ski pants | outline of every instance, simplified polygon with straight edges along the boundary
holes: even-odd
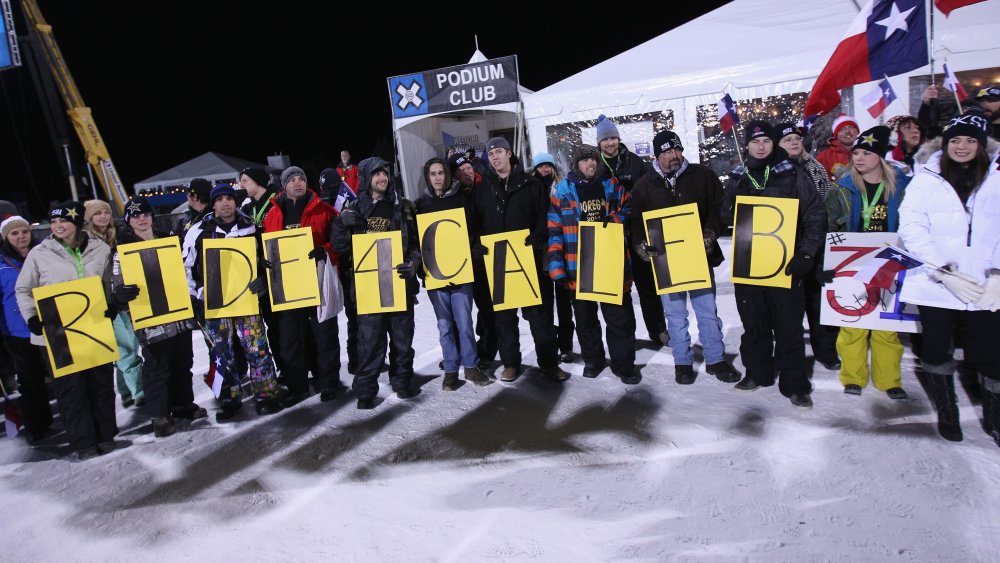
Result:
[[[45,347],[32,345],[29,338],[21,338],[13,336],[4,336],[4,342],[12,358],[21,395],[20,404],[24,419],[24,428],[30,432],[43,432],[51,426],[53,419],[45,381],[48,372],[46,368]]]
[[[359,334],[358,345],[359,366],[352,385],[359,399],[374,398],[378,392],[378,379],[386,354],[387,348],[391,346],[389,377],[393,391],[400,391],[408,388],[413,374],[414,351],[412,345],[414,326],[413,299],[409,298],[407,311],[358,315]]]
[[[271,358],[263,325],[259,316],[243,316],[239,317],[205,320],[205,332],[212,344],[211,356],[216,363],[216,371],[223,376],[223,385],[220,400],[225,398],[240,399],[242,395],[239,377],[235,364],[232,340],[235,336],[247,358],[252,391],[258,397],[275,397],[278,390],[273,362]]]
[[[192,330],[185,330],[174,336],[154,342],[143,344],[142,349],[145,362],[143,373],[143,383],[146,395],[146,409],[149,416],[154,419],[165,417],[173,410],[186,407],[194,402],[192,373],[193,355]]]
[[[610,354],[612,372],[621,377],[631,375],[635,367],[635,340],[636,320],[630,293],[625,293],[622,305],[576,299],[572,302],[576,320],[576,328],[584,361],[589,366],[603,365],[604,361],[604,344],[601,337],[601,326],[598,316],[598,307],[605,322],[605,332],[608,350]]]
[[[108,363],[79,372],[55,378],[54,383],[59,410],[70,441],[71,447],[76,451],[95,446],[100,443],[112,441],[118,432],[115,413],[114,370],[112,363]]]
[[[308,392],[308,374],[315,363],[314,379],[317,389],[336,388],[339,382],[340,362],[340,352],[338,319],[334,317],[321,323],[317,319],[315,306],[278,312],[281,338],[280,345],[285,367],[283,374],[290,393],[303,394]],[[315,346],[309,346],[309,342],[315,342]]]
[[[800,280],[794,280],[790,289],[740,284],[735,284],[735,294],[738,310],[744,329],[740,349],[741,358],[747,373],[756,384],[763,386],[772,386],[777,376],[781,395],[788,397],[797,394],[807,394],[811,392],[811,385],[805,370],[804,340],[802,322],[804,311],[804,293]]]
[[[129,313],[122,311],[113,319],[114,332],[120,355],[119,361],[115,362],[116,380],[119,395],[125,400],[130,399],[137,400],[144,397],[142,369],[143,371],[143,361],[139,354],[139,343],[133,328]]]
[[[903,346],[896,331],[889,331],[842,327],[837,338],[837,350],[842,362],[839,378],[842,385],[854,384],[863,387],[867,386],[869,379],[868,353],[870,344],[871,354],[871,381],[878,390],[885,391],[892,388],[901,387],[901,376],[900,363],[903,353]]]

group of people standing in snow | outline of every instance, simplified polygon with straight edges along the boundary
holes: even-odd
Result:
[[[123,225],[115,226],[103,202],[63,202],[49,212],[52,235],[36,245],[27,221],[17,216],[3,220],[0,276],[3,286],[5,343],[16,361],[29,440],[45,439],[52,421],[45,384],[42,330],[31,291],[37,287],[90,276],[103,278],[120,351],[118,387],[124,405],[143,403],[157,438],[175,433],[178,419],[204,419],[208,410],[194,403],[192,333],[204,334],[214,374],[223,380],[216,420],[231,420],[243,406],[245,376],[257,415],[269,415],[299,403],[315,391],[327,402],[342,393],[339,318],[314,307],[271,312],[264,277],[253,280],[247,289],[260,297],[260,315],[205,320],[196,313],[204,310],[201,265],[204,239],[251,237],[300,226],[311,228],[317,269],[333,273],[342,284],[347,322],[346,353],[358,409],[375,408],[379,375],[388,360],[389,384],[399,399],[410,399],[420,391],[412,385],[416,299],[424,273],[416,220],[420,214],[461,208],[466,216],[475,281],[426,291],[437,319],[446,392],[460,388],[459,373],[476,386],[493,384],[492,370],[500,366],[499,380],[512,383],[524,373],[517,310],[494,310],[484,264],[489,251],[479,237],[525,229],[543,303],[524,308],[541,375],[561,384],[571,377],[559,364],[574,361],[573,334],[578,335],[584,378],[597,378],[607,367],[624,385],[638,385],[643,377],[635,364],[637,321],[630,288],[635,283],[643,323],[654,346],[670,346],[677,384],[694,384],[697,372],[689,328],[688,300],[693,308],[707,373],[746,392],[773,385],[798,408],[813,406],[802,324],[806,317],[815,361],[838,372],[846,394],[859,395],[869,380],[892,399],[905,399],[900,364],[903,346],[896,332],[830,327],[819,324],[820,290],[835,274],[822,268],[826,232],[898,232],[906,248],[926,264],[907,277],[901,300],[919,306],[923,327],[918,355],[931,387],[942,437],[962,440],[954,384],[956,335],[960,336],[966,363],[980,372],[986,431],[1000,444],[1000,364],[988,350],[1000,328],[1000,184],[995,135],[1000,121],[1000,87],[982,89],[976,105],[934,122],[906,117],[893,121],[897,142],[890,146],[891,127],[877,126],[863,132],[849,115],[836,119],[829,147],[814,157],[806,151],[799,125],[752,120],[744,125],[743,162],[724,182],[709,167],[687,160],[680,136],[665,128],[652,138],[653,161],[638,157],[622,143],[615,122],[602,117],[595,127],[597,146],[581,146],[573,153],[568,170],[559,171],[551,154],[539,153],[525,167],[502,136],[487,141],[482,161],[462,152],[428,160],[423,167],[424,193],[415,201],[406,200],[389,163],[376,157],[324,170],[314,192],[302,168],[288,167],[275,182],[263,168],[247,168],[238,176],[245,202],[230,183],[191,182],[188,220],[171,233],[153,229],[154,209],[140,196],[127,203]],[[714,279],[710,288],[657,295],[650,261],[665,251],[662,241],[647,240],[643,213],[686,204],[697,204],[709,272],[725,260],[718,241],[727,231],[739,195],[798,200],[797,237],[785,270],[793,280],[790,288],[735,284],[736,303],[743,329],[739,354],[746,373],[741,375],[727,360]],[[195,318],[134,330],[128,316],[128,303],[138,296],[138,287],[123,284],[116,244],[180,236]],[[55,392],[71,445],[81,460],[115,449],[114,367],[108,364],[55,380]],[[394,272],[406,282],[407,306],[399,312],[356,314],[356,294],[375,289],[354,285],[352,239],[357,234],[399,231],[404,255]],[[620,305],[575,299],[580,221],[624,225],[624,297]],[[272,266],[260,256],[261,273]]]

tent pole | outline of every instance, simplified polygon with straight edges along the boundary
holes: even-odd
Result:
[[[731,130],[736,148],[736,151],[741,163],[741,166],[746,167],[742,157],[739,141],[736,135],[736,130],[735,132],[736,127],[734,126]]]
[[[934,6],[932,0],[927,0],[927,5],[929,25],[929,61],[932,86],[936,86],[934,66]]]

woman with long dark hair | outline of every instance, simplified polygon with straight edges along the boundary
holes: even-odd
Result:
[[[944,130],[942,152],[932,157],[907,188],[907,195],[900,207],[900,235],[907,248],[926,264],[907,277],[901,293],[901,301],[918,305],[922,324],[922,369],[928,376],[938,414],[938,426],[941,436],[952,441],[963,440],[954,385],[953,335],[957,325],[964,324],[964,359],[976,365],[982,377],[985,429],[1000,446],[1000,361],[994,349],[1000,328],[1000,173],[986,151],[988,121],[980,115],[968,113],[954,118]]]

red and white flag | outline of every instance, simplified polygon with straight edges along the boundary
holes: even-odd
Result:
[[[718,115],[720,123],[720,127],[723,133],[728,133],[735,125],[739,123],[739,118],[737,113],[735,104],[728,93],[718,103]]]
[[[23,424],[22,416],[20,408],[15,403],[9,396],[5,400],[5,412],[4,410],[6,436],[9,438],[17,437],[19,429]]]
[[[864,95],[861,99],[862,104],[866,107],[868,112],[873,118],[877,118],[891,103],[897,99],[896,95],[889,82],[888,79],[884,79],[878,83],[876,88]]]
[[[948,67],[947,62],[944,65],[944,75],[945,73],[944,87],[954,92],[960,103],[968,98],[968,94],[953,72]]]
[[[984,1],[985,0],[935,0],[934,3],[939,10],[947,16],[955,9]]]
[[[869,287],[884,289],[890,289],[900,271],[911,269],[921,266],[923,262],[911,254],[900,248],[890,245],[870,257],[852,277],[860,281]]]

